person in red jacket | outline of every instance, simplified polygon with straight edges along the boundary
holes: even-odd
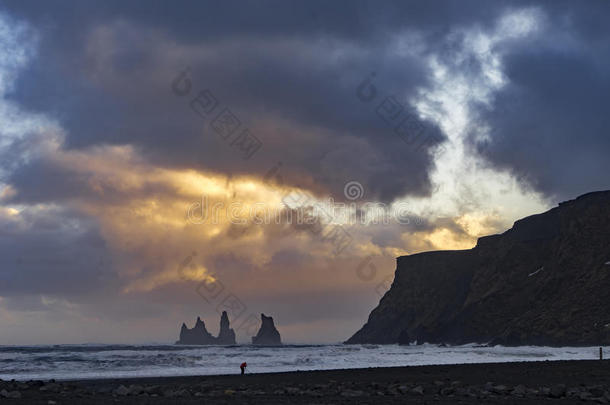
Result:
[[[241,373],[241,375],[244,375],[245,374],[245,370],[247,366],[247,364],[248,363],[244,362],[240,365]]]

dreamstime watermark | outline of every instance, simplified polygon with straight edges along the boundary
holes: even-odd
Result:
[[[374,257],[376,256],[370,255],[362,259],[356,268],[355,273],[359,279],[365,282],[374,282],[377,278],[378,268],[373,262]],[[378,296],[382,297],[390,288],[394,278],[393,273],[381,279],[375,286],[375,291]]]
[[[297,226],[299,220],[309,222],[304,228],[308,230],[313,236],[322,238],[322,240],[332,243],[333,248],[333,252],[336,257],[349,246],[354,239],[342,224],[332,220],[334,216],[323,205],[309,194],[299,191],[293,191],[283,195],[282,199],[283,209],[279,212],[284,212],[288,215],[296,214],[297,221]],[[283,186],[283,178],[279,172],[283,162],[279,162],[270,169],[269,169],[263,178],[263,183],[273,186]],[[295,230],[300,227],[292,227]],[[326,217],[326,221],[321,220]]]
[[[241,152],[244,159],[248,160],[262,147],[262,143],[248,128],[244,128],[241,121],[228,107],[218,108],[220,103],[217,97],[208,89],[203,89],[197,93],[195,97],[190,100],[189,105],[192,111],[196,113],[199,117],[206,120],[216,114],[214,118],[210,121],[209,126],[220,138],[229,143],[231,147]],[[178,97],[182,97],[189,96],[193,87],[189,68],[187,68],[173,79],[171,83],[172,92]]]
[[[228,314],[230,323],[234,325],[240,320],[239,326],[232,328],[237,332],[243,330],[247,336],[254,336],[260,327],[261,321],[259,317],[254,313],[249,313],[247,305],[233,292],[225,288],[224,282],[220,281],[217,275],[210,275],[199,282],[195,289],[198,295],[208,304],[215,307],[215,310],[220,316],[224,310]],[[194,262],[197,253],[193,252],[181,261],[177,269],[178,275],[184,280],[190,280],[187,268],[194,272],[197,268]]]
[[[339,255],[352,243],[353,238],[345,227],[355,225],[372,225],[397,223],[402,225],[423,222],[422,218],[413,214],[406,203],[387,204],[376,202],[356,202],[366,195],[363,187],[358,181],[347,181],[344,187],[344,196],[350,203],[336,202],[331,198],[321,201],[308,193],[300,191],[289,192],[281,198],[282,206],[273,206],[265,202],[246,203],[235,201],[228,204],[221,202],[210,203],[208,198],[204,193],[199,201],[192,203],[187,210],[187,221],[194,225],[229,223],[237,225],[253,225],[290,224],[294,230],[303,229],[331,244],[335,255]],[[209,126],[214,132],[247,160],[254,156],[263,146],[262,142],[254,135],[228,107],[222,106],[217,97],[207,88],[193,95],[192,79],[188,67],[171,81],[171,90],[177,98],[188,97],[190,109],[204,120],[210,119]],[[252,313],[247,316],[247,306],[233,292],[229,291],[215,274],[199,282],[196,288],[197,294],[207,303],[215,306],[216,312],[227,311],[232,324],[243,318],[236,331],[243,330],[253,336],[261,323],[259,317]],[[432,135],[422,138],[426,128],[416,115],[406,110],[393,96],[384,99],[375,110],[405,143],[419,150],[429,145],[439,144],[442,140]],[[374,73],[357,87],[356,96],[364,103],[369,103],[377,98],[378,91],[373,82]],[[359,277],[366,281],[374,281],[377,271],[370,258],[366,258],[356,270]],[[263,181],[267,183],[275,182],[282,185],[284,181],[279,173],[281,162],[265,174]],[[193,280],[185,273],[186,269],[196,267],[193,262],[196,252],[179,263],[178,272],[183,279]],[[386,278],[377,284],[376,291],[382,296],[392,279]]]
[[[344,189],[344,196],[349,200],[356,200],[360,199],[364,197],[364,188],[360,182],[354,181],[350,181],[345,184]]]
[[[244,159],[248,160],[262,148],[262,142],[247,128],[243,128],[240,120],[227,106],[221,111],[219,99],[208,89],[202,89],[195,97],[190,99],[189,105],[192,111],[205,120],[214,117],[209,124],[210,128],[233,148],[241,152]],[[225,209],[224,217],[234,224],[244,225],[249,223],[262,224],[276,222],[282,218],[274,219],[277,211],[262,202],[254,205],[254,209],[248,210],[248,216],[244,218],[243,213],[246,205],[239,202],[232,203],[225,207],[222,202],[209,206],[207,195],[202,195],[201,202],[195,202],[187,208],[187,221],[192,224],[220,224],[220,211]],[[216,310],[219,314],[225,309],[233,323],[247,312],[247,308],[239,298],[229,291],[225,291],[224,285],[216,276],[202,280],[196,287],[197,292],[207,303],[217,303]],[[311,209],[296,211],[296,225],[300,224],[313,233],[321,236],[323,241],[332,243],[334,255],[340,254],[352,241],[351,236],[341,224],[322,225],[320,218],[312,214]],[[179,98],[190,96],[193,86],[188,67],[171,81],[171,91]],[[253,336],[260,323],[258,316],[250,313],[236,330],[244,329]],[[178,269],[183,279],[190,279],[184,275],[185,268],[193,266],[194,253],[182,261]],[[271,180],[282,182],[281,176],[277,172],[282,163],[265,175],[264,182]],[[291,215],[288,223],[294,223]],[[270,214],[261,215],[261,210]],[[285,205],[288,197],[282,199]],[[288,213],[293,210],[283,210]]]
[[[326,242],[330,242],[333,247],[333,252],[336,257],[349,246],[353,240],[351,234],[345,229],[344,224],[337,223],[335,219],[334,212],[329,210],[322,204],[309,194],[301,191],[295,191],[286,195],[282,198],[282,202],[287,209],[281,212],[297,212],[297,220],[303,216],[298,214],[304,213],[307,220],[306,229],[315,236],[319,237]]]
[[[260,225],[282,224],[310,226],[335,225],[351,226],[356,225],[389,225],[393,223],[403,225],[422,222],[422,218],[414,214],[408,204],[399,202],[391,204],[380,202],[355,202],[364,195],[364,189],[360,183],[351,180],[344,186],[345,196],[351,203],[337,202],[332,198],[321,200],[306,192],[298,190],[290,192],[282,197],[280,206],[261,201],[251,202],[234,201],[227,203],[220,201],[211,203],[208,196],[202,195],[201,199],[193,203],[188,207],[186,215],[189,223],[196,225],[217,225],[226,221],[235,225],[245,225],[249,224]]]
[[[366,76],[356,89],[356,96],[363,103],[368,104],[380,98],[384,98],[375,106],[375,111],[402,141],[410,147],[414,147],[417,152],[426,147],[438,145],[439,150],[443,150],[442,142],[444,140],[430,131],[426,131],[426,126],[416,113],[411,111],[398,101],[395,96],[380,96],[378,89],[373,83],[377,73],[373,72],[368,76]]]

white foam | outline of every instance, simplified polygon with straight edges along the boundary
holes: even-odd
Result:
[[[558,348],[525,346],[521,347],[483,347],[472,345],[441,347],[426,344],[418,346],[380,345],[338,345],[289,345],[279,348],[244,346],[217,347],[137,346],[122,347],[110,346],[77,347],[73,349],[69,347],[46,347],[26,348],[0,347],[0,378],[7,380],[50,379],[114,378],[230,374],[239,373],[239,363],[247,360],[249,373],[377,367],[418,365],[553,360],[594,359],[598,356],[598,348]]]

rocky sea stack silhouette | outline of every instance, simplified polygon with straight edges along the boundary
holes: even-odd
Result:
[[[382,344],[419,342],[459,344],[474,342],[509,345],[585,346],[610,344],[610,190],[586,194],[543,213],[530,216],[515,222],[512,228],[502,234],[482,237],[473,249],[466,250],[426,252],[397,258],[397,267],[393,284],[370,315],[367,323],[345,343],[371,343]]]
[[[260,328],[256,336],[252,337],[252,344],[257,345],[263,345],[272,346],[281,345],[281,337],[279,331],[275,327],[274,322],[272,317],[268,317],[261,313],[261,319],[262,323]]]
[[[223,311],[221,316],[220,325],[220,329],[218,337],[212,336],[207,330],[203,321],[198,317],[194,328],[190,329],[183,322],[180,333],[180,337],[176,344],[189,345],[236,345],[235,332],[230,327],[228,316],[226,311]]]

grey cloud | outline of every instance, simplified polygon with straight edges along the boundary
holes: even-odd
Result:
[[[503,50],[509,84],[499,92],[491,109],[482,107],[478,110],[480,119],[491,126],[491,141],[484,150],[491,164],[512,170],[526,184],[560,201],[594,190],[610,188],[607,174],[610,170],[610,141],[609,132],[610,78],[607,73],[610,68],[610,31],[605,23],[610,7],[608,3],[593,3],[591,8],[560,3],[557,8],[549,10],[547,29],[536,37]]]
[[[42,31],[40,54],[20,78],[13,99],[25,107],[56,116],[68,131],[67,148],[80,148],[96,144],[135,144],[160,165],[205,168],[227,172],[264,174],[277,160],[285,159],[286,182],[310,178],[339,200],[342,196],[342,185],[353,178],[366,185],[371,196],[387,201],[405,194],[423,195],[430,191],[428,176],[432,161],[426,150],[444,137],[431,123],[425,123],[435,140],[417,149],[403,143],[377,114],[373,105],[363,105],[354,95],[356,87],[369,72],[376,70],[380,96],[397,95],[405,101],[429,81],[422,62],[417,56],[399,55],[387,46],[398,33],[418,31],[433,44],[450,28],[499,14],[501,7],[458,7],[447,1],[445,11],[422,4],[385,3],[328,3],[240,2],[239,6],[213,2],[195,2],[178,7],[161,2],[138,4],[83,2],[77,5],[61,1],[49,8],[29,1],[8,3],[8,11],[29,21]],[[243,161],[192,115],[187,103],[176,100],[169,90],[169,82],[186,64],[191,66],[195,91],[208,88],[265,143],[257,160]],[[101,29],[111,42],[91,42],[91,35]],[[173,45],[191,50],[166,61]],[[282,140],[285,131],[293,132],[288,145]]]

